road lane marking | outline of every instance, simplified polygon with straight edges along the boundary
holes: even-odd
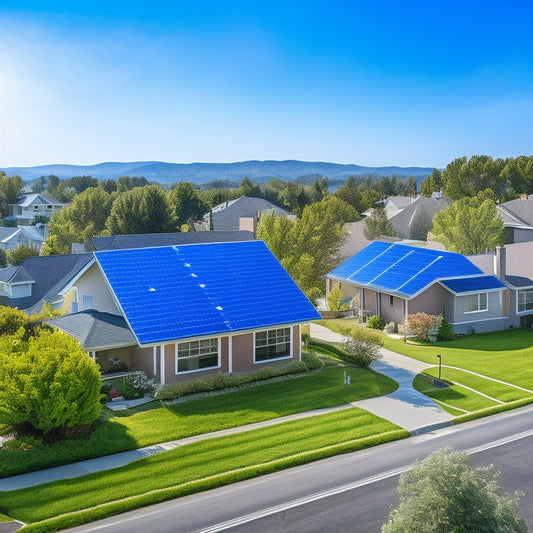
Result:
[[[285,503],[271,507],[199,530],[195,533],[214,533],[234,527],[262,518],[269,516],[306,504],[351,490],[396,476],[411,470],[415,467],[414,463],[406,466],[394,469],[347,484],[331,489],[323,491]],[[518,433],[465,451],[471,455],[504,445],[528,437],[533,436],[533,429]]]

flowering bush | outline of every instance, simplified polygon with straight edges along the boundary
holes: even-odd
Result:
[[[145,373],[141,371],[137,371],[123,377],[122,384],[119,385],[118,390],[125,399],[131,399],[142,398],[145,394],[154,393],[156,386],[156,382],[152,379],[147,377]]]
[[[111,399],[116,398],[117,398],[121,395],[120,394],[117,388],[111,388],[108,394]]]
[[[345,360],[362,368],[366,368],[374,361],[379,360],[382,356],[380,353],[380,346],[376,343],[355,338],[351,338],[344,341],[343,346],[346,353]]]
[[[442,315],[431,315],[421,312],[419,313],[408,315],[408,326],[411,334],[425,341],[436,342],[439,330],[441,326],[443,319]]]

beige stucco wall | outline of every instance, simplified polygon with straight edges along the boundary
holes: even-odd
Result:
[[[77,281],[75,284],[78,294],[78,307],[79,311],[84,310],[83,305],[83,295],[92,296],[92,308],[104,312],[109,312],[117,309],[117,306],[105,280],[98,266],[95,262]]]
[[[438,283],[435,283],[425,291],[409,301],[408,308],[408,313],[411,314],[422,312],[435,315],[442,314],[448,321],[449,319],[446,313],[453,315],[453,295]]]

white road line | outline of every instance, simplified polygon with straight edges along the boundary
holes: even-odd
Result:
[[[357,488],[399,475],[412,469],[415,465],[411,464],[406,466],[395,469],[335,488],[320,492],[279,505],[268,508],[199,530],[195,533],[215,533],[221,531],[281,512],[325,498]],[[465,451],[470,455],[478,453],[513,442],[528,437],[533,436],[533,429],[519,433]]]

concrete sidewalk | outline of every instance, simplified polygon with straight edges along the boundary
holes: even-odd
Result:
[[[381,348],[382,359],[371,364],[372,369],[389,377],[399,383],[399,388],[393,393],[387,395],[354,402],[353,405],[363,409],[392,422],[415,434],[445,426],[454,418],[431,399],[413,388],[412,384],[416,375],[424,370],[433,366],[385,349]],[[330,342],[342,342],[344,337],[318,324],[310,324],[310,336]]]
[[[195,442],[279,424],[290,421],[347,409],[354,406],[367,410],[408,430],[413,434],[429,431],[448,424],[453,417],[444,411],[430,399],[413,389],[412,382],[417,373],[431,366],[382,348],[383,360],[372,363],[371,368],[390,377],[399,383],[399,388],[393,393],[386,396],[372,398],[330,408],[314,410],[220,431],[195,436],[125,452],[6,478],[0,480],[0,491],[7,491],[34,486],[61,479],[72,478],[95,472],[119,467],[141,458]],[[344,337],[320,325],[311,324],[311,336],[331,342],[341,342]]]

